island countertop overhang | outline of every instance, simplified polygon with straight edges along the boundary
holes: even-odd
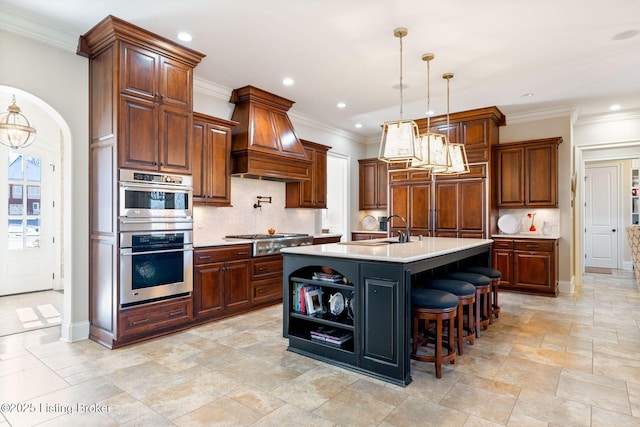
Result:
[[[401,263],[405,264],[456,253],[470,249],[491,246],[493,240],[487,239],[434,237],[426,237],[421,240],[416,239],[406,243],[397,243],[374,245],[376,241],[383,243],[388,239],[378,239],[359,244],[351,242],[335,243],[319,245],[283,248],[280,253],[325,257],[340,258],[357,260]]]

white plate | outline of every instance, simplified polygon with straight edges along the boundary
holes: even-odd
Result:
[[[376,219],[372,215],[368,215],[363,218],[362,223],[362,224],[365,229],[369,231],[374,230],[376,226],[378,223]]]
[[[501,231],[506,234],[514,234],[518,232],[520,228],[520,224],[516,218],[512,215],[508,214],[500,217],[498,221],[498,226]]]

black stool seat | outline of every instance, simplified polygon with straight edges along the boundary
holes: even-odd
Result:
[[[478,274],[483,275],[492,279],[496,279],[501,278],[501,273],[499,270],[488,267],[478,266],[469,267],[465,268],[465,272],[475,273]]]
[[[464,281],[469,283],[475,286],[490,286],[491,280],[488,276],[481,274],[471,272],[461,271],[453,271],[451,272],[447,272],[445,275],[446,278]]]
[[[476,291],[475,286],[470,283],[461,280],[451,279],[431,279],[426,282],[426,285],[430,288],[447,292],[449,292],[457,296],[463,296],[474,295]]]
[[[413,306],[418,308],[441,309],[448,309],[457,307],[458,301],[457,296],[449,292],[433,289],[414,289],[411,294],[412,304]]]

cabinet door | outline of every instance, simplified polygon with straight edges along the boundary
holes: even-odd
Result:
[[[471,120],[460,123],[461,129],[462,143],[464,144],[467,155],[467,159],[469,163],[479,163],[489,161],[489,119],[482,119],[478,120]]]
[[[359,167],[359,210],[376,209],[377,205],[377,196],[378,192],[377,190],[378,168],[376,162],[360,162]]]
[[[206,182],[205,186],[208,198],[206,202],[211,203],[217,206],[229,206],[231,201],[230,177],[231,169],[230,157],[231,141],[231,136],[230,129],[220,126],[210,125],[207,127],[206,140],[207,149],[206,154],[207,163],[205,176]]]
[[[509,287],[513,286],[512,276],[513,274],[512,268],[513,264],[513,252],[510,250],[504,250],[494,249],[492,262],[493,268],[499,270],[501,274],[500,286]]]
[[[192,68],[186,64],[167,58],[161,58],[160,63],[160,77],[159,88],[160,102],[166,105],[170,105],[189,110],[192,110]]]
[[[457,233],[458,229],[458,203],[459,199],[458,192],[458,183],[454,182],[437,182],[435,185],[435,204],[436,208],[435,229],[438,236],[446,237],[445,233]],[[448,234],[449,236],[457,236],[454,234]]]
[[[327,178],[327,155],[326,151],[320,151],[316,150],[313,158],[314,172],[314,181],[313,179],[314,187],[313,189],[314,193],[314,204],[315,208],[326,208]]]
[[[431,221],[430,217],[431,213],[431,184],[413,184],[409,186],[410,210],[407,221],[412,234],[428,236],[430,234],[431,226]]]
[[[496,150],[497,156],[497,174],[496,178],[497,184],[497,202],[499,207],[523,207],[525,202],[524,195],[524,188],[523,175],[524,167],[524,152],[522,148],[508,148]]]
[[[227,262],[225,268],[226,277],[225,282],[225,291],[224,295],[225,299],[225,307],[231,309],[245,306],[249,304],[250,300],[249,260],[240,260]]]
[[[398,328],[398,316],[399,312],[398,303],[398,289],[400,285],[397,281],[364,277],[364,305],[363,316],[364,324],[363,349],[362,354],[365,359],[373,359],[393,363],[397,362],[398,355],[397,346],[400,338]]]
[[[314,185],[315,175],[315,170],[316,154],[315,150],[311,149],[307,147],[304,147],[306,155],[312,162],[310,167],[311,171],[310,175],[311,179],[305,181],[301,181],[299,184],[300,187],[299,206],[304,207],[314,207],[315,203]]]
[[[377,181],[375,187],[377,197],[376,208],[379,209],[386,209],[388,201],[387,202],[388,182],[388,163],[379,161],[377,163]]]
[[[191,164],[193,184],[193,202],[196,203],[205,202],[207,193],[205,182],[205,174],[209,173],[209,168],[206,168],[205,163],[205,159],[207,156],[205,138],[207,123],[194,118],[192,126],[191,148],[192,158]]]
[[[555,293],[555,284],[552,283],[552,275],[555,270],[555,263],[551,252],[531,252],[513,251],[514,284],[518,288],[528,289],[548,293]]]
[[[525,147],[524,151],[525,161],[525,180],[524,201],[525,205],[533,207],[557,207],[557,143],[529,147]]]
[[[485,224],[486,226],[486,187],[487,185],[485,180],[467,180],[458,182],[458,197],[457,201],[458,209],[458,230],[467,235],[471,235],[468,233],[476,233],[473,235],[480,235],[484,236],[486,231]]]
[[[123,42],[121,46],[121,60],[120,75],[121,93],[131,95],[151,101],[156,101],[159,90],[157,79],[160,59],[159,55],[151,51],[138,46]]]
[[[225,267],[225,263],[215,263],[196,267],[194,270],[194,316],[198,318],[212,316],[220,312],[224,309]]]
[[[390,187],[390,206],[389,213],[399,215],[408,220],[409,208],[409,185],[395,185]],[[400,229],[404,230],[404,225],[396,218],[391,218],[389,225],[389,229]]]
[[[163,105],[159,107],[160,119],[160,165],[159,169],[163,171],[190,174],[191,172],[191,149],[192,119],[191,112],[187,110]]]
[[[119,166],[125,168],[131,168],[149,170],[158,170],[158,115],[157,111],[158,107],[154,102],[132,97],[121,95],[120,100],[119,154]]]

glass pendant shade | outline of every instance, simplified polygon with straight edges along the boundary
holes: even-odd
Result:
[[[450,162],[450,166],[442,170],[434,171],[434,175],[445,175],[464,174],[470,172],[468,163],[466,155],[466,150],[464,144],[456,144],[448,143],[448,155]]]
[[[383,131],[380,146],[379,159],[389,163],[395,163],[421,161],[423,157],[422,146],[420,142],[418,126],[414,121],[399,121],[397,122],[388,122],[383,125]]]
[[[14,95],[12,103],[8,108],[7,112],[0,114],[0,143],[10,148],[15,150],[29,146],[35,139],[36,129],[32,127],[26,117],[21,113],[21,109],[16,104]]]
[[[446,135],[430,132],[420,135],[420,143],[422,150],[422,160],[415,160],[411,162],[411,168],[425,169],[432,170],[433,172],[446,170],[450,165],[448,153],[448,147],[449,143]]]

